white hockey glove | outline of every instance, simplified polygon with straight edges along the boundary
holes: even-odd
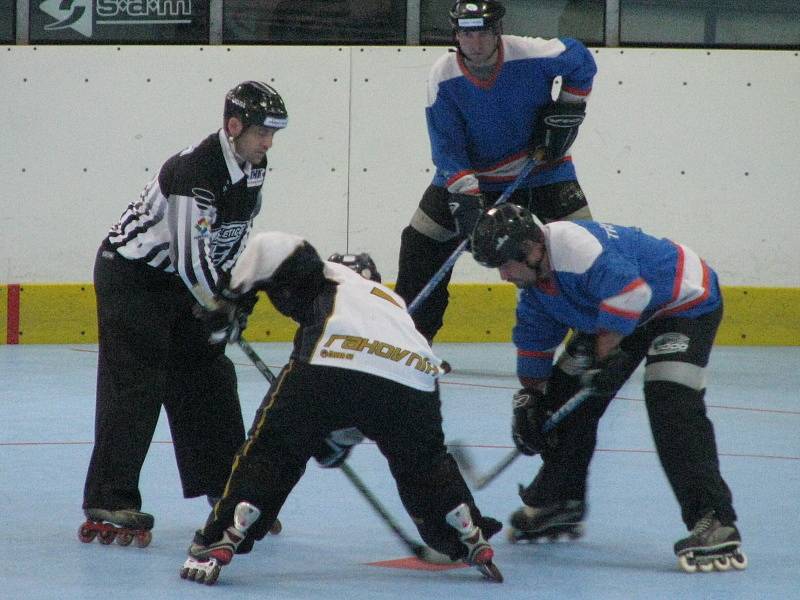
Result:
[[[323,447],[313,455],[322,468],[335,468],[340,466],[348,458],[353,447],[360,443],[364,440],[364,435],[355,427],[333,430],[324,441]]]
[[[258,298],[255,290],[240,296],[234,296],[228,293],[217,310],[208,311],[197,305],[194,311],[195,316],[208,324],[211,332],[208,340],[210,344],[235,343],[247,326],[248,319],[253,310]]]

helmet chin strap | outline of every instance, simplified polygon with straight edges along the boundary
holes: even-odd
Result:
[[[238,136],[233,136],[228,130],[226,125],[225,129],[227,137],[233,151],[236,161],[242,166],[246,161],[239,153],[236,142],[240,136],[245,132],[244,128]]]

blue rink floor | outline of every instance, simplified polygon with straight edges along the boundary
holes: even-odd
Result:
[[[119,598],[124,600],[193,598],[370,599],[374,598],[626,599],[800,599],[799,541],[800,537],[800,348],[716,348],[712,356],[707,404],[716,428],[722,471],[733,492],[749,566],[747,571],[689,575],[678,570],[671,544],[685,534],[678,508],[655,455],[642,400],[641,370],[612,403],[603,420],[590,481],[590,512],[582,540],[545,545],[510,544],[502,532],[495,538],[496,562],[507,580],[501,586],[484,580],[475,569],[462,568],[437,572],[370,565],[410,555],[339,470],[320,470],[313,462],[282,510],[283,534],[266,538],[248,555],[236,557],[213,588],[183,581],[177,575],[194,530],[202,525],[209,509],[203,499],[183,500],[164,413],[140,478],[145,510],[156,515],[153,543],[145,549],[80,543],[75,535],[82,520],[81,499],[85,471],[92,448],[96,346],[53,346],[0,346],[0,536],[4,556],[0,564],[0,598],[10,600]],[[517,387],[510,344],[440,344],[435,350],[456,368],[441,380],[446,438],[464,443],[482,472],[505,456],[512,448],[509,433],[511,394]],[[384,461],[373,444],[364,443],[354,451],[350,463],[410,535],[418,536],[398,499]],[[484,512],[504,520],[518,507],[517,482],[529,482],[540,459],[522,457],[475,498]],[[268,385],[235,346],[229,352],[237,366],[245,420],[250,421]],[[288,344],[254,344],[264,361],[276,371],[288,356]]]

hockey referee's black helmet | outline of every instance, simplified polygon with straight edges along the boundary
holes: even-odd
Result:
[[[259,81],[246,81],[237,85],[226,94],[224,110],[224,118],[237,117],[245,126],[258,125],[276,129],[282,129],[288,125],[288,114],[283,100],[276,90],[267,84]]]
[[[454,30],[475,30],[496,29],[505,13],[505,8],[501,3],[493,0],[467,2],[461,1],[455,2],[449,12],[450,21]]]
[[[487,267],[496,268],[511,260],[524,261],[526,254],[522,244],[526,240],[541,243],[544,239],[543,234],[529,210],[520,206],[509,203],[504,203],[490,209],[480,217],[471,236],[471,249],[474,259],[479,263]]]

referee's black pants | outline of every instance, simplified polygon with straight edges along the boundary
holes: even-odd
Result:
[[[163,404],[168,418],[184,496],[219,495],[227,478],[233,456],[245,437],[233,363],[224,355],[225,344],[208,345],[208,326],[194,317],[191,311],[194,299],[178,277],[121,257],[104,242],[97,254],[94,275],[97,304],[99,339],[94,447],[85,482],[83,508],[141,509],[139,478]]]

